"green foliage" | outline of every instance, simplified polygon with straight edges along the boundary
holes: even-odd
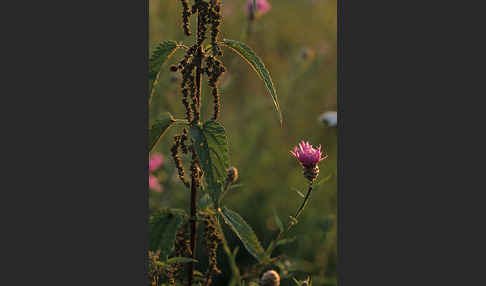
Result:
[[[153,251],[160,250],[160,256],[162,261],[166,260],[173,250],[177,232],[179,228],[184,222],[187,218],[183,210],[167,209],[163,209],[153,215],[149,222],[149,250]]]
[[[238,237],[243,244],[247,251],[260,262],[264,260],[265,252],[252,228],[246,222],[239,214],[225,207],[224,206],[220,212],[226,224],[230,226],[233,231]]]
[[[238,54],[244,59],[248,62],[253,69],[264,82],[266,87],[268,91],[272,97],[274,104],[279,115],[281,125],[283,120],[279,103],[277,98],[277,94],[272,80],[268,71],[261,59],[257,56],[255,52],[245,44],[241,42],[233,40],[223,39],[223,44],[231,49]]]
[[[158,77],[161,67],[166,60],[176,51],[177,47],[177,43],[174,41],[164,41],[157,46],[151,56],[149,60],[149,93],[151,95],[154,84]]]
[[[168,129],[175,123],[175,120],[169,112],[166,112],[161,114],[151,127],[149,131],[149,150],[152,151],[152,150],[157,143],[163,136]]]
[[[278,246],[288,244],[295,242],[297,238],[295,237],[291,237],[289,238],[279,239],[281,240],[277,241],[276,246]]]
[[[166,262],[166,264],[184,263],[195,262],[197,262],[197,260],[187,257],[171,257],[173,258],[169,258]]]
[[[225,245],[230,266],[232,273],[232,277],[228,286],[234,286],[241,282],[240,277],[240,272],[236,262],[236,256],[239,250],[239,246],[236,246],[233,252],[230,251],[227,245]]]
[[[204,211],[207,208],[211,206],[212,206],[212,200],[208,193],[206,193],[199,199],[198,204],[199,209]]]
[[[211,120],[207,122],[202,126],[191,126],[190,133],[195,143],[194,146],[204,172],[204,177],[207,184],[207,189],[215,205],[217,205],[222,192],[222,187],[226,178],[227,170],[229,167],[229,159],[226,134],[223,126],[216,121]]]

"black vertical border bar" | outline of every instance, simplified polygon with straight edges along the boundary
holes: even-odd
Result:
[[[148,190],[148,181],[149,173],[148,175],[149,155],[149,95],[150,97],[148,79],[149,65],[149,20],[149,0],[144,0],[144,33],[145,37],[143,45],[145,52],[144,65],[145,63],[145,71],[143,75],[144,79],[145,79],[143,88],[145,97],[145,108],[144,119],[145,125],[144,134],[143,134],[146,141],[145,148],[145,157],[147,161],[145,165],[147,167],[143,169],[146,182],[145,190]],[[144,205],[142,206],[144,215],[143,227],[144,233],[143,231],[144,242],[143,246],[144,252],[143,256],[144,258],[143,265],[144,285],[148,285],[148,239],[148,230],[149,226],[148,222],[149,214],[149,191],[144,192],[145,196]]]
[[[343,98],[343,25],[343,0],[337,0],[337,17],[338,21],[337,30],[337,86],[338,120],[338,158],[337,162],[338,172],[337,184],[338,210],[337,209],[338,217],[337,216],[338,224],[337,232],[338,236],[338,245],[337,254],[338,252],[337,270],[338,286],[343,286],[343,276],[344,272],[343,265],[343,209],[344,204],[343,197],[343,141],[343,115],[344,111]]]

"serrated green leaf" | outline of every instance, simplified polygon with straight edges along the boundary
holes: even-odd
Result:
[[[194,148],[201,164],[202,169],[204,172],[204,179],[207,184],[207,189],[215,205],[217,205],[222,192],[222,188],[227,175],[227,170],[229,167],[229,159],[226,134],[222,125],[215,121],[212,120],[207,122],[202,126],[191,126],[190,131],[191,136],[195,143]]]
[[[177,42],[168,40],[161,43],[156,47],[149,60],[149,76],[148,74],[149,82],[149,94],[151,94],[154,84],[158,77],[161,67],[166,60],[175,52],[178,46]]]
[[[226,224],[228,224],[233,231],[235,233],[249,253],[256,258],[259,262],[263,260],[265,255],[265,252],[253,230],[239,214],[225,207],[223,207],[221,212],[220,212]]]
[[[181,210],[167,209],[163,209],[152,216],[149,222],[149,250],[155,251],[160,248],[160,257],[164,261],[173,250],[177,232],[179,228],[187,218],[186,214]]]
[[[166,264],[184,263],[195,262],[199,262],[195,259],[194,259],[187,257],[171,257],[173,258],[169,258],[166,262]]]
[[[149,151],[153,151],[152,150],[157,143],[163,136],[168,129],[175,123],[175,120],[169,112],[165,112],[160,115],[158,119],[154,122],[149,131]]]
[[[234,40],[224,39],[222,43],[231,49],[238,54],[249,63],[252,68],[257,74],[264,82],[266,87],[272,98],[280,119],[281,126],[283,119],[278,100],[276,90],[275,88],[269,72],[262,61],[251,48],[250,48],[244,43]]]

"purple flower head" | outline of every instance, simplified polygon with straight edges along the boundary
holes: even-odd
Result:
[[[158,178],[150,174],[149,177],[149,189],[153,190],[157,192],[162,192],[162,187],[159,182]]]
[[[262,15],[267,13],[271,8],[271,4],[266,0],[256,0],[257,9],[256,10],[257,15]],[[253,10],[253,0],[249,0],[247,3],[246,7],[245,5],[245,10],[247,14],[251,14]]]
[[[149,171],[152,172],[156,170],[162,165],[163,161],[163,156],[159,153],[155,153],[154,156],[153,154],[149,160]]]
[[[298,146],[295,146],[293,151],[290,151],[291,154],[295,156],[300,163],[305,167],[312,167],[316,166],[319,162],[328,158],[328,154],[323,157],[322,156],[321,146],[318,146],[320,147],[316,149],[307,141],[308,142],[301,141]]]

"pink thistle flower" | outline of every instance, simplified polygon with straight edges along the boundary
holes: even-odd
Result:
[[[154,153],[156,154],[152,155],[149,161],[149,171],[152,172],[156,170],[162,165],[163,161],[163,156],[159,153]]]
[[[320,147],[316,149],[307,141],[308,142],[301,141],[298,146],[294,146],[294,151],[290,151],[291,154],[295,156],[300,163],[304,166],[308,167],[312,167],[314,166],[321,161],[327,159],[329,155],[322,156],[321,146],[318,146]]]
[[[159,182],[158,178],[150,174],[149,175],[149,189],[153,190],[157,192],[162,192],[162,187]]]
[[[261,15],[266,14],[271,8],[271,4],[266,0],[257,0],[256,3],[257,8],[256,11],[255,11],[258,16]],[[253,12],[253,0],[249,0],[246,5],[245,8],[246,13],[251,15]]]
[[[319,168],[317,164],[321,161],[328,159],[328,155],[322,156],[321,146],[314,148],[309,142],[301,141],[298,146],[295,146],[293,152],[291,149],[290,153],[297,159],[304,169],[304,175],[309,181],[313,182],[319,173]]]

